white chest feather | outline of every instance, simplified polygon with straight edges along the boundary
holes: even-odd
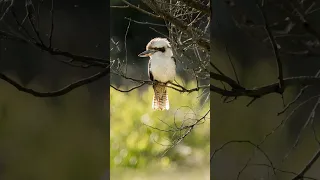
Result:
[[[155,56],[157,57],[151,57],[151,63],[150,67],[154,80],[156,80],[162,82],[173,81],[175,76],[176,76],[176,66],[174,60],[170,57],[165,57],[165,58]]]

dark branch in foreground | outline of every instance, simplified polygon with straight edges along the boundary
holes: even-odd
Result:
[[[0,74],[0,79],[1,79],[7,82],[13,86],[20,91],[30,94],[37,97],[55,97],[63,95],[77,88],[82,86],[93,82],[96,81],[109,74],[110,70],[111,69],[107,68],[106,69],[94,75],[87,78],[82,79],[68,85],[56,91],[48,92],[39,92],[32,89],[26,88],[22,86],[15,81],[11,79],[7,76],[1,73]]]
[[[120,92],[130,92],[141,87],[146,84],[148,83],[146,82],[144,82],[139,85],[133,87],[127,90],[122,90],[118,88],[114,87],[116,86],[111,85],[109,86],[116,90]]]
[[[113,74],[120,76],[125,79],[138,83],[140,84],[128,90],[122,90],[111,85],[112,88],[120,92],[129,92],[143,86],[144,85],[153,85],[154,82],[149,80],[145,80],[137,79],[125,76],[125,75],[114,72],[110,72]],[[166,85],[166,87],[167,87],[182,93],[190,93],[198,91],[202,89],[210,88],[209,87],[209,85],[205,85],[201,86],[197,85],[197,87],[189,89],[188,89],[181,85],[176,83],[171,82]]]
[[[273,48],[274,55],[276,59],[277,69],[278,67],[278,72],[279,86],[279,90],[280,90],[282,94],[284,90],[283,87],[283,70],[282,63],[280,59],[280,56],[277,44],[273,35],[272,34],[268,21],[266,14],[264,10],[264,4],[260,5],[258,2],[257,5],[261,13],[264,20],[264,27],[267,32],[269,38],[271,42],[272,50]],[[264,3],[264,1],[261,2]]]
[[[205,50],[209,52],[210,52],[210,42],[206,39],[202,38],[203,33],[204,32],[199,29],[189,25],[175,17],[171,14],[164,11],[159,7],[157,2],[153,0],[143,0],[141,1],[145,4],[155,12],[155,14],[147,11],[143,9],[138,6],[132,4],[125,0],[121,0],[123,2],[131,8],[135,9],[141,12],[157,19],[160,18],[171,23],[177,28],[181,31],[185,33],[190,37],[193,37],[193,41]],[[188,6],[198,10],[205,13],[206,14],[210,14],[210,8],[207,6],[199,3],[193,0],[184,0],[183,2],[187,4]]]
[[[211,13],[210,7],[207,6],[199,2],[192,0],[182,0],[184,3],[191,7],[200,11],[204,13],[209,14]]]
[[[315,154],[314,156],[305,167],[299,174],[292,179],[292,180],[296,180],[303,179],[305,174],[306,174],[313,165],[318,159],[320,156],[320,148]]]
[[[21,37],[5,32],[0,30],[0,39],[7,39],[15,41],[26,44],[29,44],[34,46],[43,51],[47,52],[52,55],[61,56],[72,59],[70,60],[73,61],[77,61],[85,64],[91,66],[101,67],[104,68],[109,66],[109,61],[107,60],[102,59],[93,57],[79,55],[73,54],[69,52],[62,51],[56,48],[47,47],[41,43],[35,42],[31,40],[27,40]]]
[[[280,172],[283,173],[295,175],[299,175],[297,173],[289,171],[284,170],[277,168],[275,168],[275,170]],[[249,166],[263,166],[267,167],[272,168],[270,165],[266,164],[249,164]],[[306,176],[303,176],[304,179],[316,180],[318,179],[310,177]]]
[[[269,163],[273,171],[274,175],[276,175],[276,171],[275,171],[276,169],[273,164],[273,163],[269,157],[260,146],[248,140],[231,140],[233,141],[229,141],[225,143],[219,148],[218,148],[211,154],[210,161],[210,163],[216,154],[227,146],[235,143],[243,143],[248,144],[254,147],[258,150],[265,156]]]
[[[278,93],[282,94],[279,91],[280,87],[279,82],[275,83],[257,88],[251,89],[239,89],[227,90],[223,89],[211,84],[210,86],[210,90],[223,96],[234,97],[246,96],[247,97],[260,97],[273,93]],[[316,77],[305,76],[301,76],[299,77],[295,77],[287,78],[283,79],[283,87],[281,88],[285,89],[291,86],[298,86],[315,85],[320,83],[320,78]]]
[[[24,87],[6,75],[0,72],[0,78],[8,83],[13,86],[20,91],[30,94],[37,97],[54,97],[63,95],[77,88],[82,86],[93,82],[106,76],[110,73],[110,61],[108,60],[92,57],[81,55],[74,54],[70,52],[60,50],[52,47],[52,40],[54,28],[54,1],[52,0],[51,5],[50,13],[51,25],[50,30],[48,34],[48,39],[49,43],[46,46],[44,39],[41,38],[41,33],[39,30],[39,18],[35,20],[34,16],[37,16],[34,11],[32,1],[26,1],[25,8],[26,6],[26,15],[21,22],[18,17],[18,13],[15,13],[13,6],[10,10],[13,16],[15,22],[17,26],[16,31],[14,30],[8,32],[0,30],[0,40],[8,40],[23,44],[30,45],[38,49],[39,51],[48,53],[53,56],[61,56],[68,59],[67,61],[58,59],[63,63],[65,63],[71,66],[84,67],[90,67],[92,66],[101,68],[100,72],[94,75],[87,78],[82,79],[68,85],[58,90],[50,92],[39,92],[35,90],[28,88]],[[32,31],[36,36],[36,38],[32,37],[28,31],[24,24],[26,19],[27,19],[31,27]],[[78,65],[73,64],[77,63]]]

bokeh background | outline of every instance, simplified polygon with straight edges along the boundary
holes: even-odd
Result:
[[[253,38],[258,37],[246,30],[242,30],[235,25],[231,15],[234,14],[230,7],[223,1],[212,1],[212,29],[211,40],[213,51],[211,57],[211,61],[219,67],[231,77],[235,78],[233,71],[224,46],[227,42],[232,60],[235,65],[241,84],[246,87],[250,88],[262,86],[277,81],[277,69],[274,58],[272,54],[272,50],[261,43],[260,39]],[[277,117],[277,115],[283,108],[281,96],[276,94],[271,94],[257,100],[247,108],[246,105],[253,99],[242,97],[230,103],[223,103],[221,96],[211,92],[211,152],[221,147],[224,143],[234,140],[246,140],[259,144],[264,138],[269,133],[285,119],[291,112],[293,108],[291,108],[285,113]],[[299,173],[305,166],[319,148],[319,146],[316,142],[310,125],[303,131],[299,145],[292,152],[283,163],[282,160],[286,154],[294,144],[301,128],[307,120],[317,98],[297,110],[284,126],[276,131],[273,135],[269,136],[261,147],[269,156],[275,167],[284,170]],[[232,180],[237,179],[237,175],[245,165],[247,161],[254,153],[254,147],[244,143],[235,143],[225,147],[226,148],[216,154],[211,163],[211,178],[215,180]],[[284,69],[285,77],[296,76],[315,76],[320,66],[319,58],[307,57],[282,57]],[[244,180],[253,179],[276,179],[272,174],[272,170],[264,166],[255,166],[249,165],[239,178]],[[235,1],[236,5],[249,15],[248,17],[252,19],[257,23],[261,20],[254,1]],[[306,91],[297,103],[298,104],[315,95],[319,92],[320,87],[317,85]],[[270,164],[261,152],[257,151],[250,164]],[[288,103],[295,97],[301,87],[287,89],[283,99]],[[320,161],[317,161],[306,175],[318,179],[320,178],[319,169],[320,165]],[[294,174],[277,172],[277,179],[285,180],[294,178]],[[314,119],[315,130],[320,132],[318,110]],[[315,13],[316,18],[307,19],[319,30],[316,20],[320,15]],[[267,13],[272,14],[272,17],[279,15],[275,9],[266,9]],[[240,15],[235,17],[241,19]],[[290,43],[289,39],[286,43]]]
[[[19,91],[5,82],[0,80],[0,179],[6,180],[21,179],[72,180],[105,179],[109,168],[109,76],[98,81],[80,88],[60,97],[44,98],[37,98]],[[108,13],[109,5],[108,1],[98,0],[94,3],[84,0],[54,0],[54,22],[53,47],[77,54],[99,57],[108,60],[109,54],[109,32]],[[45,52],[40,51],[32,46],[1,39],[0,44],[0,71],[9,76],[24,86],[43,92],[57,90],[72,82],[96,73],[101,69],[90,68],[86,69],[72,67],[59,62],[59,57],[53,57]],[[51,1],[45,1],[40,8],[40,30],[42,39],[47,39],[51,24],[50,17]],[[0,30],[11,32],[7,25],[15,27],[15,23],[10,12],[0,23]],[[24,1],[15,1],[14,7],[21,22],[26,13]],[[40,1],[33,1],[36,10]],[[31,32],[31,28],[27,24],[27,29]]]
[[[192,131],[181,143],[164,153],[170,144],[177,139],[178,132],[175,137],[173,132],[164,132],[170,130],[170,126],[174,126],[175,119],[178,126],[187,118],[199,118],[205,114],[209,109],[209,102],[202,97],[208,97],[208,91],[204,96],[202,92],[186,93],[180,93],[169,89],[170,111],[153,111],[151,106],[153,94],[153,90],[151,86],[147,85],[136,90],[126,93],[119,92],[111,88],[110,93],[111,98],[110,103],[111,126],[110,139],[111,150],[110,151],[111,179],[122,180],[132,179],[135,180],[158,180],[167,179],[188,180],[201,179],[206,180],[210,178],[209,170],[210,132],[209,120],[195,127]],[[165,27],[138,24],[128,19],[144,22],[150,22],[164,25],[162,21],[152,19],[152,18],[133,9],[127,8],[111,8],[111,26],[110,59],[123,64],[127,60],[128,64],[127,68],[127,76],[139,79],[148,79],[147,71],[148,63],[148,58],[139,58],[137,55],[144,50],[147,43],[154,37],[164,37],[150,28],[151,27],[164,34],[168,33]],[[194,78],[183,70],[181,65],[178,63],[178,77],[175,79],[181,84],[188,88],[196,87],[196,83]],[[125,79],[112,74],[111,77],[111,84],[120,89],[126,90],[136,85]],[[117,6],[125,5],[118,0],[113,0],[110,5]],[[140,1],[129,1],[132,3],[144,7]]]

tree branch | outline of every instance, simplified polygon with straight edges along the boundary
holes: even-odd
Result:
[[[210,7],[207,6],[199,2],[192,0],[182,0],[182,2],[183,2],[190,7],[191,7],[200,11],[206,14],[210,15],[211,12]]]
[[[123,2],[128,5],[128,6],[141,12],[155,18],[159,18],[161,17],[157,15],[147,11],[139,7],[132,4],[125,0],[120,0]]]
[[[141,87],[146,84],[148,83],[146,82],[144,82],[127,90],[122,90],[118,88],[114,87],[116,86],[111,85],[109,86],[116,90],[120,92],[130,92],[136,89]]]
[[[272,84],[253,89],[241,89],[225,90],[221,88],[215,86],[211,84],[209,89],[213,92],[217,93],[224,96],[235,97],[241,96],[254,97],[260,97],[268,94],[275,93],[279,93],[279,83],[274,83]],[[285,78],[283,81],[283,89],[285,90],[287,87],[292,86],[297,86],[302,85],[302,86],[319,84],[320,82],[320,78],[316,77],[302,76],[298,77]]]
[[[166,20],[173,24],[177,28],[181,31],[189,35],[189,37],[193,37],[194,38],[194,42],[207,51],[210,52],[210,43],[209,41],[201,37],[195,37],[195,33],[199,34],[197,35],[200,36],[204,33],[202,31],[189,25],[173,16],[172,15],[161,10],[160,9],[157,4],[154,0],[149,0],[152,1],[151,3],[146,0],[141,0],[147,5],[154,11],[162,18],[165,20]]]
[[[20,91],[30,94],[37,97],[55,97],[63,95],[77,88],[82,86],[93,82],[100,79],[105,76],[109,74],[110,70],[109,68],[104,68],[106,69],[94,75],[87,78],[85,78],[70,84],[56,91],[48,92],[39,92],[32,89],[26,88],[22,86],[7,76],[1,73],[0,74],[0,79],[1,79],[7,82],[13,86]]]
[[[276,60],[278,72],[278,77],[280,86],[279,87],[280,93],[283,93],[284,89],[283,88],[284,81],[283,83],[283,72],[282,63],[280,59],[280,56],[277,44],[269,26],[267,17],[265,12],[263,8],[264,8],[264,4],[260,5],[258,2],[257,5],[260,11],[264,21],[264,27],[267,32],[268,35],[271,42],[272,47]]]
[[[273,171],[274,175],[276,175],[276,171],[275,171],[276,169],[273,164],[271,160],[265,151],[258,145],[248,140],[231,140],[233,141],[229,141],[225,143],[221,146],[213,151],[213,152],[210,157],[210,163],[211,163],[213,159],[216,154],[227,146],[235,143],[241,143],[248,144],[254,147],[262,153],[268,161]]]
[[[27,40],[21,37],[16,36],[14,35],[0,30],[0,38],[3,39],[7,39],[16,41],[27,44],[30,44],[34,46],[43,51],[45,51],[51,54],[52,55],[63,56],[69,58],[70,58],[74,61],[78,61],[84,63],[89,64],[92,66],[100,67],[104,68],[109,66],[110,62],[108,60],[92,57],[80,55],[73,54],[69,52],[58,50],[60,49],[47,47],[40,43],[31,41],[32,40]]]
[[[303,179],[303,178],[305,174],[306,173],[307,173],[312,166],[318,159],[320,156],[320,149],[318,149],[318,150],[315,154],[314,156],[305,167],[299,174],[292,179],[292,180],[296,180]]]
[[[237,89],[245,89],[241,86],[235,81],[227,76],[218,74],[213,72],[210,72],[210,78],[217,80],[222,81],[230,85],[232,88]]]

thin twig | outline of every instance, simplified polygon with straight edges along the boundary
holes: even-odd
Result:
[[[132,8],[137,10],[152,17],[156,18],[160,18],[161,17],[157,15],[147,11],[139,7],[132,4],[125,0],[120,0]]]
[[[299,174],[292,179],[292,180],[296,180],[303,179],[304,176],[309,170],[318,159],[320,156],[320,149],[318,149],[318,150],[313,157],[306,165]]]
[[[130,92],[136,89],[141,87],[146,84],[148,83],[143,82],[145,83],[142,83],[139,85],[133,87],[127,90],[122,90],[118,88],[114,87],[116,86],[111,85],[109,86],[116,90],[120,92]]]
[[[125,19],[133,22],[137,24],[146,25],[158,26],[162,27],[166,27],[166,25],[162,24],[153,23],[147,22],[143,22],[135,20],[134,20],[130,18],[125,17]]]
[[[51,9],[50,11],[51,15],[51,26],[49,40],[49,48],[53,47],[52,46],[52,40],[54,28],[54,0],[52,0]]]
[[[277,66],[278,72],[279,86],[279,90],[281,94],[282,94],[284,90],[283,88],[284,84],[283,77],[283,70],[282,63],[280,59],[280,55],[278,49],[278,47],[273,35],[272,34],[271,30],[269,26],[268,21],[266,14],[264,10],[264,4],[260,5],[258,2],[257,5],[259,9],[264,20],[264,26],[267,33],[271,42],[271,43],[273,50],[274,55],[276,59]]]

